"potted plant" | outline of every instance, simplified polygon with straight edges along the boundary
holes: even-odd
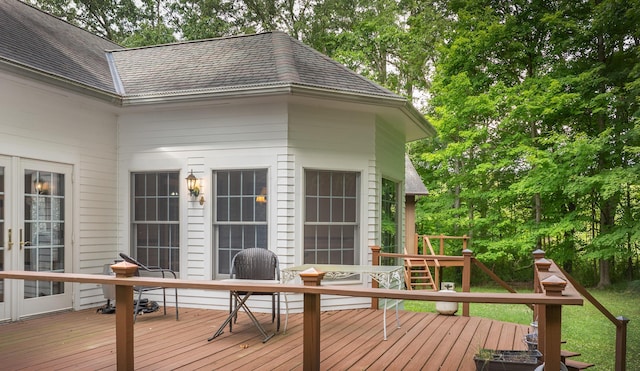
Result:
[[[540,363],[539,358],[543,355],[537,350],[495,350],[483,348],[478,351],[474,357],[477,371],[513,370],[514,371],[533,371]]]

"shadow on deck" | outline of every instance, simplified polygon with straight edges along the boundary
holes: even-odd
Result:
[[[522,336],[527,333],[527,326],[474,317],[444,316],[431,313],[400,312],[401,328],[395,328],[395,312],[388,313],[388,341],[383,341],[381,312],[370,309],[321,312],[321,370],[378,369],[475,370],[473,356],[479,348],[508,349],[526,349]],[[139,317],[134,327],[135,347],[135,369],[140,370],[164,370],[185,369],[301,370],[303,361],[303,314],[290,314],[288,330],[263,344],[259,333],[245,314],[241,312],[232,334],[227,331],[210,343],[206,340],[226,318],[226,311],[180,308],[180,321],[173,320],[170,307],[166,317],[159,312]],[[30,369],[116,369],[115,315],[97,314],[94,309],[48,315],[17,322],[0,324],[0,368],[9,370]],[[272,332],[276,327],[270,323],[270,314],[256,313],[257,318]]]

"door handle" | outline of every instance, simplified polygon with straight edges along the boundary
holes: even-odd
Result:
[[[23,241],[23,229],[20,229],[20,249],[22,250],[24,246],[31,246],[31,245],[30,241]]]
[[[12,230],[10,227],[8,230],[8,242],[7,244],[8,250],[11,250],[13,244],[12,239]]]

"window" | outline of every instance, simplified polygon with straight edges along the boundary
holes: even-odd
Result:
[[[258,169],[256,170],[239,170],[217,171],[213,172],[215,188],[214,218],[215,242],[217,246],[217,274],[230,274],[231,260],[236,253],[243,249],[256,247],[263,248],[268,248],[267,197],[267,169]]]
[[[358,201],[357,193],[358,185],[358,174],[353,172],[305,170],[305,214],[304,237],[304,263],[329,264],[355,264],[358,257],[357,241],[358,221],[357,215]]]
[[[391,253],[399,253],[398,246],[398,194],[399,184],[391,180],[383,178],[382,181],[381,206],[381,236],[382,252]],[[394,259],[385,258],[382,263],[384,265],[391,265],[396,263],[392,260]]]
[[[132,173],[132,180],[133,197],[132,204],[132,240],[133,252],[138,260],[145,265],[161,267],[178,271],[180,266],[179,251],[179,172],[148,172],[144,173]]]

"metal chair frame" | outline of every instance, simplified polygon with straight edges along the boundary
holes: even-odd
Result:
[[[177,278],[176,274],[173,270],[155,266],[147,266],[124,253],[119,253],[120,257],[127,262],[138,266],[138,271],[135,275],[140,276],[140,272],[147,272],[157,274],[161,274],[162,278]],[[134,311],[134,323],[136,320],[139,312],[142,295],[145,292],[162,289],[163,293],[163,307],[164,315],[167,315],[166,304],[166,288],[157,286],[134,286],[134,291],[138,292],[138,297]],[[178,299],[178,291],[175,287],[175,306],[176,320],[179,320]]]
[[[275,280],[280,281],[280,273],[278,256],[273,252],[264,248],[250,248],[239,251],[232,259],[232,269],[230,278],[235,279],[270,280]],[[252,295],[271,295],[272,299],[272,323],[277,320],[276,327],[278,333],[280,329],[280,292],[267,293],[253,292]],[[235,311],[234,321],[229,322],[229,329],[232,330],[232,323],[237,321],[237,308],[240,304],[238,298],[247,294],[245,292],[238,292],[230,295],[230,313]]]

